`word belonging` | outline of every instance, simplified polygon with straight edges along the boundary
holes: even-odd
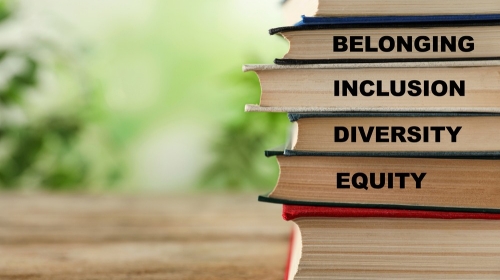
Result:
[[[463,36],[457,39],[457,36],[434,36],[430,37],[426,36],[418,36],[414,39],[413,36],[396,36],[395,38],[391,36],[383,36],[379,38],[377,43],[373,46],[372,41],[370,36],[333,36],[333,52],[392,52],[396,50],[396,52],[409,52],[448,52],[457,52],[457,47],[460,52],[472,52],[474,49],[474,39],[470,36]]]

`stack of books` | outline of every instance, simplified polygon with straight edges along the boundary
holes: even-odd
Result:
[[[280,166],[280,176],[275,189],[267,195],[259,197],[261,201],[283,204],[283,217],[296,225],[292,235],[291,249],[286,279],[500,279],[500,0],[461,1],[449,0],[434,1],[388,0],[289,0],[284,5],[290,22],[299,19],[299,15],[306,14],[296,25],[271,29],[269,33],[282,35],[290,44],[289,52],[271,65],[246,65],[243,70],[257,72],[262,88],[260,105],[246,105],[246,112],[287,112],[293,127],[288,143],[283,149],[265,151],[267,156],[275,156]]]

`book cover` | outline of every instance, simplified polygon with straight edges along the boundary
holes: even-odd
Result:
[[[360,24],[383,24],[396,23],[400,24],[409,23],[434,23],[438,24],[446,22],[483,22],[500,20],[500,14],[476,14],[472,15],[437,15],[403,16],[363,16],[341,17],[314,17],[302,16],[302,20],[296,23],[295,26],[314,25],[326,24],[329,25]]]

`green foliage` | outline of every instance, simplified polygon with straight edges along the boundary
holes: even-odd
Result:
[[[289,122],[285,114],[265,113],[246,113],[241,110],[229,122],[225,123],[218,139],[212,145],[215,159],[209,166],[202,177],[202,186],[206,188],[216,188],[233,190],[250,189],[268,189],[275,184],[278,174],[278,167],[275,159],[264,157],[264,150],[284,144],[286,140]],[[244,103],[253,104],[259,104],[260,85],[257,76],[252,73],[244,73],[238,72],[228,78],[236,86],[237,96],[233,102],[235,108],[243,108]]]
[[[288,124],[285,114],[243,113],[244,103],[258,103],[260,89],[255,73],[240,73],[240,61],[243,51],[250,50],[266,58],[253,61],[269,61],[280,44],[262,44],[258,38],[268,38],[264,29],[273,24],[264,17],[256,24],[248,20],[249,13],[241,10],[241,5],[228,5],[227,1],[195,1],[200,9],[191,9],[192,3],[161,1],[126,1],[119,7],[106,2],[96,15],[87,12],[95,8],[93,2],[81,1],[73,5],[63,1],[56,8],[36,2],[32,7],[28,1],[17,6],[22,12],[16,13],[16,2],[0,0],[0,36],[7,29],[15,44],[3,44],[7,41],[2,37],[0,45],[0,189],[86,190],[112,187],[129,188],[190,188],[197,179],[204,187],[241,189],[258,186],[268,188],[275,183],[278,171],[275,158],[264,158],[263,150],[284,143]],[[213,145],[213,161],[200,180],[198,169],[207,155],[203,139],[217,133],[219,137]],[[164,141],[158,137],[165,137],[168,147],[153,156],[148,152]],[[210,20],[210,15],[218,12],[222,15],[208,27],[198,22]],[[272,5],[260,0],[251,11]],[[225,76],[219,74],[230,67],[236,74]],[[164,166],[166,171],[160,176],[151,173]],[[175,28],[178,21],[186,22],[182,28]],[[91,44],[82,48],[81,39]],[[10,67],[12,71],[6,75],[3,70]],[[179,153],[167,153],[172,148]],[[227,88],[235,89],[229,95]],[[73,9],[76,4],[83,9]],[[221,85],[220,81],[231,83]]]
[[[29,43],[34,45],[20,47],[15,49],[0,46],[0,65],[13,59],[23,66],[18,69],[10,69],[11,73],[3,73],[8,76],[6,82],[0,86],[0,188],[11,189],[30,187],[37,187],[53,190],[60,190],[85,188],[91,174],[90,170],[94,160],[79,147],[82,134],[90,122],[95,120],[99,112],[98,103],[99,93],[88,79],[80,79],[75,83],[82,83],[75,87],[79,91],[70,94],[78,97],[71,104],[71,108],[59,108],[43,114],[32,114],[34,104],[30,104],[28,96],[39,94],[40,79],[41,71],[47,67],[47,57],[44,62],[33,52],[28,50],[42,49],[49,53],[53,64],[74,76],[83,76],[73,68],[74,62],[49,42],[36,41]],[[11,1],[0,1],[0,26],[10,19],[14,12]],[[117,181],[121,173],[113,166],[109,181]],[[11,116],[13,111],[22,116],[20,121]]]
[[[3,0],[1,1],[0,2],[0,21],[2,21],[11,15],[9,8],[10,1]]]
[[[43,155],[46,152],[54,153],[55,160],[47,171],[37,170],[38,176],[42,180],[41,185],[49,189],[60,189],[77,184],[82,183],[85,176],[85,163],[79,154],[80,160],[74,161],[64,161],[74,144],[82,125],[78,118],[72,118],[56,116],[39,123],[32,123],[28,125],[19,127],[15,126],[5,127],[1,139],[11,143],[7,159],[0,166],[0,179],[1,185],[5,188],[12,188],[19,187],[18,183],[23,176],[28,172],[37,169],[34,165]]]

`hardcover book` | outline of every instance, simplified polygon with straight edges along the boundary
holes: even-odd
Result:
[[[455,21],[398,22],[391,22],[373,23],[369,22],[346,24],[334,24],[324,23],[282,27],[271,29],[270,34],[278,34],[284,37],[289,43],[289,50],[282,59],[275,59],[276,64],[298,64],[375,62],[420,61],[427,61],[477,59],[500,59],[500,39],[497,35],[500,31],[500,20],[495,20]]]
[[[379,209],[326,207],[283,205],[283,216],[285,220],[292,220],[295,224],[291,241],[289,263],[284,280],[299,279],[496,279],[500,277],[500,214]]]
[[[243,71],[254,71],[258,76],[261,87],[260,106],[246,105],[246,111],[283,112],[381,111],[392,112],[402,111],[431,112],[500,112],[500,79],[498,75],[500,68],[500,60],[485,61],[390,63],[334,64],[300,65],[287,66],[277,65],[245,65]]]
[[[314,153],[315,152],[328,153],[349,152],[362,154],[366,152],[386,154],[393,153],[400,156],[409,155],[435,155],[441,153],[445,155],[457,152],[500,152],[500,114],[474,113],[365,113],[348,112],[350,113],[292,113],[288,114],[289,119],[293,122],[293,126],[288,149],[289,154],[295,151]]]
[[[294,156],[285,156],[282,151],[268,151],[267,156],[275,155],[279,163],[280,173],[276,187],[268,195],[258,197],[262,201],[278,202],[284,204],[340,206],[345,207],[407,209],[500,213],[500,156],[499,152],[487,153],[467,153],[433,157],[428,154],[421,156],[406,157],[380,154],[338,153],[335,157],[329,154],[296,152]]]

